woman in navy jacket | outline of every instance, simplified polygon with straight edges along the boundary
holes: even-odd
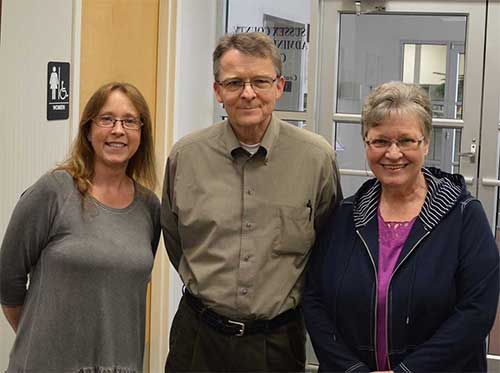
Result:
[[[494,322],[499,292],[499,254],[487,219],[480,203],[468,193],[462,176],[449,174],[433,168],[423,168],[432,128],[431,106],[427,94],[419,88],[397,82],[389,82],[377,87],[369,96],[363,108],[362,133],[366,146],[367,161],[376,178],[366,181],[356,194],[342,202],[319,236],[312,252],[303,306],[306,323],[322,371],[366,372],[377,371],[412,372],[487,372],[485,339]]]

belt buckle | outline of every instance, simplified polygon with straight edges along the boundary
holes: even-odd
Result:
[[[240,330],[237,335],[236,333],[235,336],[243,336],[245,332],[245,324],[242,322],[235,321],[231,320],[227,320],[228,323],[231,324],[236,325],[240,327]]]

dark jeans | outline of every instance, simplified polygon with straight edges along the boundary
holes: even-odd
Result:
[[[293,321],[268,333],[240,336],[229,336],[221,333],[205,323],[191,308],[183,297],[173,321],[170,334],[170,347],[165,368],[165,372],[189,371],[194,372],[208,371],[215,372],[254,372],[258,371],[275,372],[304,372],[305,366],[305,328],[302,318]]]

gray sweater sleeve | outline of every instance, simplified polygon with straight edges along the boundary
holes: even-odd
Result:
[[[49,241],[51,228],[58,211],[58,188],[54,177],[50,172],[43,176],[32,186],[23,193],[14,210],[4,236],[0,252],[0,302],[4,305],[22,305],[26,296],[27,277],[37,263],[43,250]]]

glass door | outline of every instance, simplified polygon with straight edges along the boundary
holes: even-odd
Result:
[[[322,4],[321,44],[319,50],[324,51],[320,58],[320,82],[335,82],[320,85],[318,118],[316,130],[335,144],[341,169],[344,195],[352,194],[370,174],[364,160],[364,149],[360,133],[360,114],[363,101],[372,88],[385,81],[400,80],[421,85],[430,93],[434,115],[432,140],[427,165],[439,167],[450,172],[460,172],[465,176],[470,188],[475,191],[477,185],[478,155],[470,150],[477,150],[480,132],[482,84],[483,73],[486,1],[464,2],[443,1],[439,2],[416,2],[394,1],[379,2],[333,1],[325,0]]]

